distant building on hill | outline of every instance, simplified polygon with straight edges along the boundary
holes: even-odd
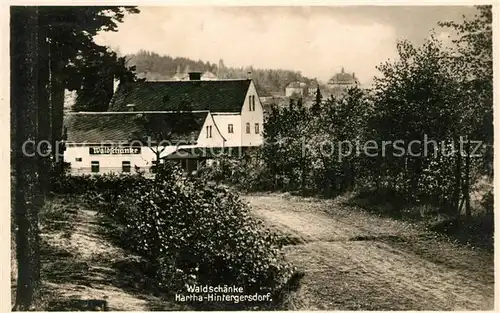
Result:
[[[189,80],[189,66],[186,66],[185,71],[181,73],[180,66],[178,66],[176,72],[172,78],[171,79],[171,80],[178,81],[182,81]]]
[[[304,82],[295,81],[297,82],[293,82],[286,86],[285,91],[285,96],[287,97],[298,96],[303,97],[307,96],[307,84]]]
[[[360,83],[358,79],[355,75],[355,73],[349,73],[345,72],[344,67],[342,67],[341,72],[337,73],[328,80],[327,85],[328,93],[334,96],[338,96],[342,94],[348,88],[356,86],[360,86]]]
[[[206,71],[202,74],[201,79],[202,80],[217,80],[217,76],[211,72],[210,71]]]

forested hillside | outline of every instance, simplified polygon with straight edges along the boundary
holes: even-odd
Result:
[[[301,81],[308,82],[312,79],[303,76],[299,71],[280,69],[257,69],[250,66],[235,68],[225,66],[222,60],[220,61],[221,65],[219,70],[218,64],[200,60],[197,61],[182,57],[163,56],[153,52],[142,50],[137,53],[126,56],[129,61],[129,65],[136,65],[136,72],[139,76],[145,75],[147,79],[156,80],[170,79],[178,70],[183,73],[187,71],[202,71],[200,72],[210,71],[215,74],[218,74],[219,78],[226,79],[247,78],[248,72],[252,72],[252,76],[257,86],[261,96],[269,95],[270,92],[284,92],[284,88],[291,82],[296,81]]]

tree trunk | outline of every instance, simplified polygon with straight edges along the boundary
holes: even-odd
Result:
[[[461,187],[462,183],[461,184],[462,178],[462,151],[458,151],[457,156],[456,154],[455,171],[455,186],[452,203],[455,212],[457,212],[457,215],[460,215],[460,207],[459,207]]]
[[[462,183],[462,151],[458,151],[457,158],[456,156],[455,163],[455,189],[453,193],[453,206],[458,215],[460,215],[460,207],[459,209],[460,201],[460,194]]]
[[[63,151],[59,151],[60,145],[63,135],[64,102],[64,85],[62,79],[64,63],[57,47],[52,44],[50,47],[50,97],[52,120],[51,118],[52,130],[52,144],[55,148],[53,152],[53,160],[55,163],[60,165],[60,171],[63,167]]]
[[[331,175],[331,168],[329,163],[324,157],[322,158],[324,170],[323,183],[323,195],[326,197],[330,197],[331,193],[331,186],[332,182]]]
[[[46,196],[51,189],[50,183],[51,161],[50,163],[51,147],[51,114],[48,90],[49,86],[49,50],[47,38],[47,28],[44,20],[39,19],[38,36],[38,64],[37,87],[38,113],[38,124],[39,140],[43,140],[44,144],[40,146],[40,155],[39,177],[43,195]]]
[[[38,9],[34,7],[11,7],[11,110],[15,112],[15,119],[12,126],[15,130],[15,152],[14,166],[16,185],[14,208],[15,213],[16,241],[16,252],[18,271],[15,305],[13,309],[25,311],[32,308],[33,303],[37,296],[40,279],[38,212],[43,202],[38,174],[39,160],[36,153],[36,143],[39,139],[38,127],[39,115],[38,109],[39,101],[44,101],[43,97],[39,99],[38,89],[39,85],[37,71],[39,65],[38,61]]]
[[[303,158],[301,164],[301,188],[301,192],[304,193],[305,193],[306,188],[306,184],[307,166],[307,159],[305,158]]]
[[[465,202],[465,209],[466,221],[469,221],[471,216],[470,197],[470,164],[471,160],[470,155],[470,143],[469,139],[467,139],[466,145],[466,149],[465,170],[464,190]]]

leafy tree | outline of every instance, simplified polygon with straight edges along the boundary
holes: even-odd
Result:
[[[413,141],[423,142],[425,138],[439,142],[449,138],[455,123],[454,119],[457,114],[456,107],[458,97],[456,91],[457,84],[450,75],[448,63],[449,55],[435,38],[431,38],[420,48],[413,47],[410,43],[403,41],[398,44],[399,60],[395,62],[382,64],[379,68],[383,76],[376,79],[374,100],[377,110],[370,120],[369,128],[374,130],[372,134],[378,143],[400,141],[405,148],[412,149],[401,155],[393,145],[388,146],[383,157],[379,152],[379,165],[385,177],[380,177],[388,182],[390,189],[394,189],[401,193],[408,200],[415,200],[418,192],[417,187],[420,175],[429,160],[422,154],[426,151],[424,145],[409,145]],[[429,147],[434,150],[438,147]]]
[[[337,194],[354,187],[356,181],[363,171],[363,169],[360,165],[361,156],[356,153],[356,141],[363,142],[365,138],[366,121],[370,115],[370,104],[364,93],[357,87],[348,90],[341,98],[331,98],[327,100],[325,105],[320,107],[320,112],[315,114],[314,113],[316,126],[313,128],[314,136],[311,142],[311,149],[314,154],[314,158],[320,161],[313,167],[316,177],[316,185],[327,195]]]
[[[284,126],[284,121],[282,112],[275,106],[271,108],[271,112],[266,118],[264,122],[263,132],[264,138],[264,144],[262,152],[263,158],[269,168],[271,175],[276,178],[274,184],[275,188],[282,188],[284,184],[284,164],[283,157],[285,146],[285,136],[286,126]]]
[[[279,188],[296,188],[299,176],[303,184],[314,184],[315,188],[322,189],[328,194],[342,192],[357,185],[366,188],[376,187],[394,191],[393,195],[403,201],[402,205],[420,203],[436,205],[455,215],[460,215],[460,209],[465,202],[465,217],[471,216],[470,201],[471,185],[483,174],[491,175],[493,138],[492,117],[492,57],[491,6],[480,6],[478,15],[473,19],[461,23],[445,22],[440,24],[456,31],[458,39],[453,40],[454,45],[447,47],[433,35],[419,48],[406,41],[400,41],[397,45],[399,59],[381,64],[378,68],[382,74],[376,80],[374,89],[367,93],[357,88],[350,89],[338,97],[328,99],[324,105],[320,105],[321,99],[318,93],[310,112],[304,115],[297,99],[292,99],[288,108],[272,110],[265,124],[266,145],[262,154],[270,172],[280,179]],[[340,149],[340,142],[351,143],[351,148],[355,147],[355,141],[361,142],[360,151],[338,151],[332,154],[325,153],[323,143],[337,144],[334,148]],[[295,138],[309,137],[310,147],[307,151],[312,157],[303,159],[295,153],[298,143]],[[471,158],[471,139],[482,141],[483,158]],[[313,181],[304,180],[302,160],[307,160],[306,164],[314,176]],[[272,70],[267,76],[268,80],[278,79]],[[375,142],[375,148],[366,147],[367,141]],[[466,145],[458,151],[462,140]],[[338,159],[340,153],[347,154]]]
[[[15,310],[31,310],[34,301],[37,297],[40,278],[38,211],[43,204],[49,185],[49,163],[47,158],[49,145],[42,144],[52,140],[52,153],[56,162],[61,153],[54,144],[61,139],[62,131],[64,87],[79,85],[70,69],[78,58],[84,58],[94,52],[103,49],[93,42],[93,38],[99,30],[110,31],[116,30],[117,23],[122,21],[125,12],[137,13],[136,8],[104,7],[11,7],[11,41],[12,95],[13,155],[13,178],[16,191],[14,195],[14,226],[16,230],[16,255],[18,266],[18,276]],[[46,90],[50,90],[50,103],[49,96]],[[40,147],[37,152],[33,147]]]
[[[122,22],[126,13],[139,13],[138,9],[134,7],[98,6],[81,7],[77,6],[61,6],[57,7],[40,7],[40,21],[39,26],[47,30],[47,37],[49,44],[49,50],[51,79],[50,84],[51,95],[52,135],[53,147],[56,142],[61,140],[62,132],[64,97],[64,89],[77,90],[82,84],[82,76],[76,74],[85,70],[86,64],[81,61],[91,58],[97,54],[108,52],[105,48],[96,44],[92,38],[100,31],[117,31],[117,24]],[[111,57],[107,60],[116,60]],[[76,67],[80,64],[84,67]],[[56,158],[56,162],[61,160]]]
[[[191,111],[193,111],[192,103],[190,99],[184,98],[174,112],[168,114],[143,114],[139,113],[136,118],[136,122],[139,126],[140,131],[133,134],[131,140],[138,140],[144,143],[147,143],[149,149],[154,153],[156,161],[156,165],[160,165],[162,154],[168,147],[168,144],[175,145],[176,134],[187,134],[198,126],[195,117]],[[164,101],[168,101],[168,99],[164,99]]]
[[[318,85],[315,95],[315,102],[314,102],[312,107],[311,108],[313,114],[319,113],[321,108],[322,100],[322,95],[319,87]]]
[[[460,114],[456,132],[470,139],[482,141],[484,146],[484,155],[479,173],[492,176],[493,152],[493,77],[492,6],[477,6],[478,12],[473,19],[464,21],[460,23],[448,21],[440,23],[441,26],[453,29],[457,38],[451,41],[456,45],[453,49],[452,65],[456,78],[459,82],[458,92],[462,95],[459,108]],[[467,143],[465,154],[463,192],[466,204],[466,217],[470,217],[471,213],[470,204],[470,194],[471,176],[471,167],[473,162],[470,155],[471,146]],[[462,159],[457,157],[456,168],[456,187],[454,203],[460,209],[458,196],[459,194],[462,165]]]
[[[113,95],[113,88],[115,79],[119,80],[121,84],[135,80],[134,67],[127,67],[125,57],[118,57],[116,53],[103,47],[101,51],[97,51],[92,55],[77,60],[74,65],[75,73],[82,85],[77,90],[77,96],[76,101],[73,107],[74,111],[107,111],[110,102]]]

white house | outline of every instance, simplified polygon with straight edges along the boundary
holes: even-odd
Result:
[[[233,80],[200,80],[200,75],[192,75],[189,81],[148,81],[120,84],[110,104],[110,110],[106,112],[80,112],[68,114],[65,119],[67,146],[64,157],[71,166],[72,173],[113,172],[132,172],[136,166],[147,171],[157,159],[155,152],[161,150],[159,156],[163,159],[179,159],[188,169],[193,167],[193,161],[190,166],[186,160],[194,160],[197,165],[205,159],[209,159],[224,149],[254,147],[263,144],[263,109],[254,83],[251,79]]]
[[[285,91],[285,96],[287,97],[291,97],[295,95],[300,96],[306,96],[307,90],[307,84],[303,82],[300,82],[296,81],[298,82],[293,82],[286,86]]]

